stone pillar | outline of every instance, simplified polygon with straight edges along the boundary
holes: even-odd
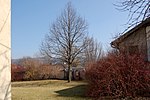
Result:
[[[10,15],[11,17],[11,0],[0,0],[0,100],[11,100],[11,39],[10,41],[11,37],[11,33],[10,33],[11,31],[10,26],[11,20]]]

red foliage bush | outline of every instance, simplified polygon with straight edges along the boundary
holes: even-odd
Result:
[[[122,97],[120,98],[129,96],[134,97],[139,95],[141,96],[145,95],[150,96],[150,69],[144,69],[148,66],[147,64],[142,57],[142,56],[136,54],[132,55],[121,54],[117,53],[109,53],[107,56],[95,63],[88,65],[86,71],[86,78],[89,84],[89,87],[87,93],[88,96],[96,98],[99,98],[103,96],[107,96],[115,98]]]
[[[12,64],[11,67],[11,81],[23,81],[24,79],[24,77],[26,70],[24,67],[18,65]]]
[[[11,67],[11,80],[14,81],[21,81],[25,80],[26,81],[39,80],[54,79],[58,79],[62,77],[64,77],[63,73],[62,75],[62,70],[61,66],[57,65],[50,65],[36,64],[37,65],[33,64],[30,66],[25,66],[25,67],[18,65],[12,64]]]

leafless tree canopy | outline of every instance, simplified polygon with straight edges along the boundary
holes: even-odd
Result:
[[[71,7],[71,3],[68,3],[66,7],[59,17],[56,20],[52,25],[50,28],[50,33],[46,35],[45,39],[42,44],[41,49],[41,53],[47,56],[58,59],[67,64],[69,71],[71,68],[72,64],[77,56],[87,47],[88,43],[86,36],[87,32],[87,25],[86,21],[76,14],[76,12],[72,6]]]
[[[87,43],[89,43],[86,49],[84,50],[85,62],[91,62],[99,60],[103,55],[102,47],[100,43],[99,43],[95,40],[93,39],[95,38],[89,38],[89,42]]]
[[[150,17],[150,0],[119,0],[117,4],[115,4],[120,11],[128,11],[129,13],[129,19],[127,23],[128,27],[127,29],[128,29],[138,24],[142,21],[149,17]]]

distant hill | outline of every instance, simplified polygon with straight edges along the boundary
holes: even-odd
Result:
[[[39,57],[35,58],[32,58],[30,59],[37,60],[42,63],[45,64],[49,64],[50,62],[43,57]],[[18,59],[11,59],[11,63],[14,64],[19,64],[19,63],[22,58]]]
[[[14,64],[19,64],[20,59],[11,59],[11,63]]]

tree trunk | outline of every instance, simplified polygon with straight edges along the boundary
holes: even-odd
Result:
[[[68,68],[68,83],[72,82],[71,81],[72,76],[71,65],[69,63]]]

